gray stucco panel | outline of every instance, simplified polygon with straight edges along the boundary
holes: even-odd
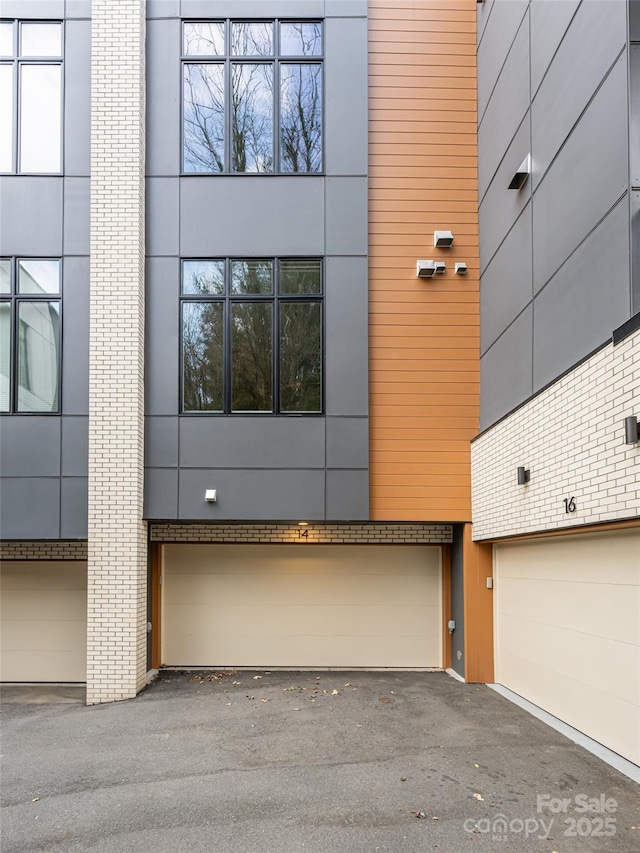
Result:
[[[86,477],[88,473],[88,417],[80,417],[66,416],[61,418],[62,436],[61,446],[62,450],[61,470],[62,476],[81,477]]]
[[[61,481],[60,528],[60,538],[65,539],[86,539],[88,534],[88,482],[86,478],[76,477],[63,477]]]
[[[61,397],[63,414],[72,414],[87,415],[89,406],[88,395],[89,381],[88,377],[89,365],[89,257],[65,257],[63,263],[63,296],[62,319],[63,340],[62,345],[62,382]]]
[[[63,250],[65,255],[88,255],[90,250],[90,179],[85,177],[64,178],[64,214],[63,237]]]
[[[179,446],[179,417],[165,417],[147,416],[145,420],[145,465],[149,467],[169,468],[178,466]]]
[[[333,178],[329,177],[326,181],[326,255],[366,255],[368,250],[368,183],[366,177]]]
[[[60,256],[62,252],[63,190],[63,177],[29,176],[3,176],[0,180],[0,194],[2,201],[0,208],[0,252],[4,255]]]
[[[265,470],[181,469],[179,475],[179,518],[198,520],[260,519],[269,520],[320,520],[324,518],[324,486],[325,474],[323,470]],[[217,489],[217,503],[204,502],[205,489]]]
[[[177,20],[150,20],[147,25],[147,88],[146,169],[148,175],[169,176],[178,175],[181,167],[181,98],[179,58],[181,50],[181,22]],[[167,61],[167,57],[174,57],[174,62]],[[158,14],[163,10],[159,7]]]
[[[485,429],[529,397],[532,392],[532,315],[533,309],[531,304],[513,323],[483,356],[480,363],[481,404],[480,419],[480,430]]]
[[[368,468],[369,460],[369,418],[328,417],[326,425],[327,457],[327,468],[343,468],[347,469]]]
[[[176,519],[178,511],[178,469],[148,468],[145,470],[144,491],[144,517],[150,519]]]
[[[146,247],[148,256],[159,255],[179,255],[180,215],[180,184],[178,178],[147,178],[146,185]],[[203,210],[202,215],[207,216]]]
[[[177,415],[179,410],[179,371],[180,367],[179,340],[179,312],[178,305],[180,281],[180,265],[177,258],[148,258],[146,266],[146,333],[145,386],[147,414]]]
[[[64,58],[65,102],[64,145],[64,168],[66,176],[88,176],[90,172],[90,93],[91,29],[90,21],[67,21],[65,28],[65,54]]]
[[[15,415],[0,418],[0,469],[3,477],[60,476],[60,418],[55,416]]]
[[[369,516],[369,474],[367,470],[328,470],[326,482],[326,514],[327,520],[345,521],[350,520],[366,520]]]
[[[480,39],[478,51],[478,119],[481,120],[503,65],[512,46],[513,41],[527,11],[528,0],[499,0],[487,8],[487,2],[478,7],[478,32]]]
[[[576,10],[580,4],[580,0],[556,0],[552,3],[547,0],[534,0],[530,6],[531,58],[531,88],[532,96],[536,91],[567,29]]]
[[[60,477],[47,478],[37,477],[1,477],[0,482],[0,536],[4,539],[58,539],[60,531]]]
[[[201,176],[180,178],[180,254],[184,257],[201,257],[303,255],[323,255],[325,250],[324,229],[324,179],[320,177],[286,176]]]

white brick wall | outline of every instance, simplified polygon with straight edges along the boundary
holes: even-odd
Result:
[[[87,559],[87,546],[85,542],[45,541],[8,541],[0,543],[0,561],[32,560],[37,561],[56,561],[71,560],[82,561]]]
[[[151,524],[150,540],[160,542],[187,543],[302,544],[308,543],[331,544],[444,544],[452,542],[452,526],[445,524],[359,523],[343,524],[320,524],[310,523],[308,527],[301,527],[296,524],[224,524],[207,525]]]
[[[608,345],[474,441],[472,447],[473,538],[478,540],[632,518],[640,516],[640,444],[626,445],[624,441],[624,418],[629,415],[640,417],[640,331],[615,346]],[[517,485],[517,466],[530,469],[530,482],[522,487]],[[567,514],[564,501],[574,497],[577,511]]]
[[[143,475],[144,222],[145,0],[92,0],[91,219],[90,393],[89,468],[87,704],[133,697],[144,686],[146,671],[146,527],[142,520]]]

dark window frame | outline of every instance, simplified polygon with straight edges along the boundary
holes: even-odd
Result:
[[[269,257],[261,256],[251,257],[231,256],[224,258],[218,256],[206,257],[184,257],[180,259],[179,316],[179,412],[181,417],[279,417],[312,418],[323,417],[325,413],[326,386],[325,377],[326,332],[325,323],[326,311],[325,266],[323,257],[314,256],[285,255]],[[280,412],[280,315],[279,306],[284,303],[316,303],[320,305],[320,359],[321,381],[320,388],[321,406],[318,412]],[[268,303],[273,306],[271,355],[272,371],[272,411],[233,411],[231,407],[232,379],[232,303]],[[223,411],[184,409],[184,369],[183,306],[187,303],[223,303]],[[270,294],[231,293],[231,265],[232,261],[269,261],[273,263],[273,290]],[[279,261],[318,261],[320,268],[320,292],[316,294],[279,293]],[[219,261],[224,262],[225,289],[223,294],[183,294],[184,262],[204,262]]]
[[[0,417],[27,416],[59,416],[62,411],[61,403],[62,391],[62,367],[63,315],[62,311],[63,295],[63,263],[61,257],[24,255],[14,256],[3,255],[0,259],[10,262],[10,292],[0,293],[0,303],[9,303],[9,335],[9,410],[0,411]],[[18,409],[19,391],[19,374],[21,338],[19,327],[19,306],[26,303],[58,303],[58,336],[56,366],[56,376],[57,380],[56,397],[56,409],[31,411]],[[57,293],[18,293],[18,269],[20,261],[57,261],[59,265],[59,287]]]
[[[65,21],[58,19],[40,19],[0,18],[0,23],[13,25],[13,56],[0,57],[0,65],[12,66],[13,70],[12,91],[13,100],[12,109],[12,150],[10,170],[0,170],[0,175],[31,175],[56,176],[64,174],[64,128],[65,106]],[[20,136],[22,106],[21,89],[22,91],[21,68],[28,65],[45,66],[60,66],[60,100],[59,167],[56,171],[28,170],[21,169],[20,154],[21,141]],[[21,56],[21,28],[23,24],[55,24],[61,27],[61,51],[59,56]]]
[[[253,19],[237,18],[191,18],[181,20],[180,39],[180,176],[270,177],[325,176],[325,129],[326,125],[325,78],[326,29],[324,19],[320,18],[282,17]],[[232,152],[231,63],[251,65],[269,65],[273,67],[273,108],[272,112],[273,132],[273,170],[268,172],[236,171],[232,168]],[[322,125],[320,167],[317,171],[285,171],[280,169],[281,146],[280,118],[281,98],[281,81],[280,66],[288,64],[303,65],[320,65],[322,86],[321,107],[321,121]],[[184,69],[186,64],[203,65],[222,65],[224,69],[224,95],[225,99],[224,122],[224,170],[186,171],[185,166],[185,124]],[[231,26],[235,23],[273,23],[273,55],[237,56],[231,53]],[[282,23],[320,24],[322,28],[322,53],[312,56],[285,56],[280,53],[280,27]],[[224,23],[226,52],[221,55],[184,54],[184,24],[207,24]]]

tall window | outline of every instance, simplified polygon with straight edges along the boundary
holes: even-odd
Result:
[[[0,412],[8,413],[55,412],[59,411],[60,343],[60,259],[2,258],[0,262]]]
[[[182,412],[313,414],[322,412],[322,303],[323,299],[322,266],[320,259],[221,259],[217,260],[185,260],[182,264],[181,311],[182,325]]]
[[[61,169],[62,61],[63,30],[61,22],[21,21],[0,21],[0,172],[37,173],[59,173]]]
[[[277,21],[248,22],[228,21],[184,22],[183,28],[183,170],[187,173],[316,173],[322,171],[323,96],[322,56],[323,50],[322,22],[304,21]]]

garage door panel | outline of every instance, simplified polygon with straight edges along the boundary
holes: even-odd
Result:
[[[516,693],[530,699],[535,704],[637,764],[640,764],[640,728],[638,724],[638,702],[628,701],[597,689],[593,686],[579,682],[563,673],[550,670],[547,666],[538,664],[509,651],[505,651],[502,665],[508,676],[508,687]]]
[[[420,546],[333,546],[295,543],[286,545],[200,545],[194,544],[164,545],[165,563],[171,566],[171,575],[200,573],[207,575],[228,573],[231,565],[236,574],[256,574],[256,560],[258,558],[261,572],[316,576],[338,576],[345,573],[367,575],[397,573],[423,576],[426,566],[433,572],[437,572],[439,567],[439,548]],[[341,552],[327,561],[326,548],[337,549]],[[213,547],[219,549],[217,554],[212,552]]]
[[[329,585],[326,576],[295,576],[291,574],[254,573],[242,575],[246,582],[239,586],[237,576],[233,574],[219,574],[208,576],[203,574],[170,576],[167,580],[167,595],[174,604],[188,604],[195,600],[213,603],[219,598],[231,604],[261,606],[272,603],[295,605],[312,601],[318,604],[333,604],[337,599],[344,605],[374,605],[383,600],[390,605],[412,605],[415,601],[437,598],[440,578],[436,575],[429,577],[411,576],[410,583],[398,583],[398,575],[389,576],[333,575]]]
[[[0,567],[0,623],[0,680],[7,681],[84,682],[86,678],[86,643],[87,575],[86,564],[81,562],[43,561],[4,561]]]
[[[531,620],[509,617],[504,617],[501,621],[500,641],[511,654],[517,656],[521,665],[526,669],[529,663],[539,668],[554,672],[605,693],[609,693],[625,701],[638,703],[638,684],[629,675],[640,670],[640,650],[635,646],[567,630],[557,626],[544,626]],[[504,657],[501,657],[499,676],[502,684],[505,678],[513,679],[517,674],[505,667]]]
[[[372,668],[398,667],[398,657],[402,658],[407,668],[422,668],[426,666],[439,666],[438,642],[418,646],[414,637],[396,639],[392,647],[385,637],[360,637],[351,635],[324,637],[320,645],[317,636],[301,635],[293,640],[288,636],[275,637],[271,634],[249,637],[242,633],[235,635],[205,635],[193,637],[175,637],[173,650],[184,666],[210,666],[212,660],[217,660],[217,666],[255,667],[269,669],[278,667],[307,668],[311,667]],[[256,647],[264,651],[256,658]],[[425,659],[434,661],[425,665]]]
[[[45,587],[39,590],[15,589],[2,593],[2,609],[9,619],[47,621],[55,617],[54,621],[73,619],[86,608],[86,590],[65,590],[49,589]]]
[[[495,545],[496,679],[503,685],[634,762],[640,763],[640,584],[640,534],[636,531],[620,531],[608,534],[585,534],[528,542]]]
[[[375,546],[186,546],[166,546],[163,561],[163,664],[172,665],[293,666],[436,667],[440,665],[441,626],[440,549],[432,546],[385,547]]]
[[[500,577],[500,584],[502,599],[505,603],[503,612],[513,617],[527,618],[533,611],[541,614],[544,622],[572,630],[580,631],[625,643],[638,643],[638,612],[637,589],[628,584],[586,583],[579,581],[552,581],[528,578],[518,579]]]
[[[403,608],[401,613],[384,606],[330,606],[299,604],[295,606],[271,604],[252,609],[244,605],[224,605],[212,606],[204,605],[167,605],[166,613],[174,631],[186,634],[229,633],[240,633],[237,626],[242,625],[241,632],[253,637],[266,633],[294,637],[305,634],[322,637],[328,634],[378,636],[390,638],[399,635],[422,637],[425,633],[425,626],[437,621],[438,611],[436,607],[411,606]]]
[[[80,651],[39,650],[36,660],[32,651],[3,651],[0,675],[1,680],[5,682],[15,681],[20,682],[84,682],[86,678],[86,658],[84,653]]]
[[[543,541],[535,541],[519,544],[501,544],[496,551],[496,567],[502,577],[520,578],[573,580],[585,583],[629,584],[629,566],[638,565],[639,556],[638,533],[619,531],[614,552],[602,535],[582,535]],[[554,553],[553,559],[549,559],[548,546],[553,547]]]
[[[2,561],[0,568],[2,575],[2,592],[13,590],[40,590],[45,589],[56,590],[75,589],[86,590],[86,565],[80,561],[51,561]]]

